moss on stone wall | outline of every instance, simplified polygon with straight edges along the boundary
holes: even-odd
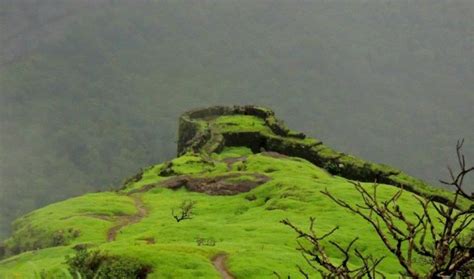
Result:
[[[386,165],[369,162],[353,156],[338,152],[323,144],[319,139],[309,138],[304,134],[288,129],[282,121],[276,118],[272,110],[256,106],[235,106],[229,107],[215,106],[208,108],[193,110],[183,114],[179,121],[178,156],[189,152],[202,154],[206,156],[222,151],[223,147],[236,146],[244,146],[250,148],[254,154],[264,150],[277,152],[288,156],[299,157],[305,159],[318,166],[324,168],[333,175],[338,175],[350,179],[365,182],[379,182],[403,188],[411,192],[448,204],[453,193],[430,186],[422,180],[412,177],[396,169]],[[260,123],[249,129],[248,118],[241,118],[242,115],[258,117],[263,120],[264,126],[260,127]],[[223,121],[215,120],[223,116],[237,116],[234,121],[230,121],[233,126],[232,129],[221,127]],[[229,123],[229,118],[226,117],[225,122]]]

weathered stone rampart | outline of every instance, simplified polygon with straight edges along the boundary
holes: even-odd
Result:
[[[282,121],[278,120],[272,110],[256,106],[234,106],[230,107],[216,106],[208,108],[194,110],[184,113],[179,120],[178,152],[179,156],[188,152],[199,153],[206,155],[221,151],[225,146],[246,146],[254,152],[267,151],[274,151],[288,156],[299,157],[305,159],[335,175],[363,182],[377,182],[404,188],[409,191],[432,198],[438,202],[449,203],[449,197],[450,193],[430,186],[421,180],[410,176],[399,170],[386,165],[368,162],[353,156],[338,152],[325,145],[319,140],[307,137],[302,133],[295,132],[287,128]],[[223,132],[211,126],[213,119],[226,115],[249,115],[261,118],[269,129],[260,131],[241,131]]]

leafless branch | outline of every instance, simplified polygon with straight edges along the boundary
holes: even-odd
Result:
[[[463,183],[467,175],[474,171],[474,167],[466,167],[466,159],[462,152],[464,141],[460,140],[455,147],[460,171],[456,172],[448,168],[451,182],[441,181],[446,185],[454,186],[456,190],[452,201],[445,205],[437,203],[429,199],[415,196],[421,208],[421,212],[414,212],[415,220],[408,218],[398,205],[398,201],[404,190],[397,191],[389,200],[381,201],[377,196],[378,185],[374,185],[372,194],[358,182],[351,182],[359,193],[361,197],[362,203],[353,205],[335,196],[326,189],[320,192],[327,196],[338,205],[352,212],[366,220],[375,230],[380,239],[387,249],[397,258],[399,263],[404,269],[406,274],[413,278],[432,278],[444,275],[453,275],[465,265],[472,261],[474,256],[473,237],[471,233],[467,242],[462,242],[461,238],[465,236],[467,230],[474,221],[474,206],[467,208],[459,204],[461,199],[472,201],[474,195],[468,195],[463,189]],[[427,273],[421,274],[414,267],[414,254],[426,259],[425,261],[432,265]],[[373,262],[372,266],[376,266]]]
[[[446,185],[453,186],[455,191],[452,199],[444,204],[438,203],[429,198],[413,195],[421,209],[417,212],[413,212],[414,217],[406,214],[398,204],[399,199],[404,194],[403,187],[387,200],[382,200],[378,197],[377,192],[379,185],[375,184],[370,192],[358,182],[351,182],[361,198],[359,204],[351,204],[346,201],[335,196],[326,189],[321,192],[337,204],[365,220],[375,231],[383,244],[398,261],[404,271],[403,275],[407,275],[413,278],[438,278],[442,276],[451,276],[459,272],[472,275],[472,270],[474,254],[474,233],[472,227],[474,220],[474,204],[467,208],[466,204],[474,200],[474,194],[469,195],[464,189],[463,184],[467,175],[474,172],[474,167],[467,167],[466,160],[462,150],[464,140],[459,140],[456,146],[457,162],[460,170],[456,171],[448,167],[449,174],[451,181],[440,181]],[[362,262],[362,266],[350,269],[348,265],[354,244],[358,239],[353,239],[346,247],[333,240],[326,241],[342,253],[342,261],[339,265],[332,263],[322,243],[336,231],[338,226],[319,237],[315,230],[315,219],[310,217],[310,225],[307,231],[301,229],[293,224],[287,219],[280,222],[293,229],[298,235],[298,247],[309,266],[314,270],[320,272],[323,278],[384,278],[383,274],[375,270],[384,257],[376,259],[371,256],[365,256],[358,250],[354,248],[355,254]],[[429,265],[428,269],[423,272],[414,266],[417,260]],[[298,267],[299,271],[307,279],[308,274]]]
[[[171,214],[176,221],[177,222],[184,221],[182,220],[192,219],[193,215],[193,210],[196,203],[196,201],[186,200],[181,203],[177,211],[174,207],[171,211]]]
[[[321,236],[317,234],[314,227],[315,223],[315,218],[311,217],[308,232],[301,229],[292,223],[287,219],[282,220],[281,223],[291,228],[297,233],[298,247],[309,266],[314,270],[319,272],[323,278],[360,278],[367,277],[371,278],[377,274],[381,275],[382,274],[376,271],[377,266],[384,258],[375,259],[371,256],[366,257],[356,250],[356,256],[362,260],[363,266],[356,268],[350,268],[349,263],[351,256],[351,250],[358,238],[354,238],[345,248],[335,241],[330,240],[327,242],[332,245],[342,254],[343,258],[342,262],[338,265],[332,262],[330,257],[326,252],[322,241],[332,235],[339,227],[336,227]],[[309,275],[298,265],[298,270],[305,278],[309,278]],[[305,240],[306,242],[302,243],[301,239]]]

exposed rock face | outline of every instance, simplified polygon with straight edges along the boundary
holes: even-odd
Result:
[[[229,174],[227,175],[218,176],[210,178],[195,178],[188,176],[179,176],[171,178],[161,184],[166,187],[173,189],[184,187],[191,191],[205,193],[211,195],[233,195],[244,192],[247,192],[260,185],[261,185],[270,180],[270,178],[262,174],[255,174],[251,175],[252,179],[240,179],[240,174]]]
[[[282,121],[278,120],[272,110],[256,106],[235,106],[229,107],[215,106],[207,108],[194,110],[185,113],[179,118],[178,156],[188,152],[206,155],[220,152],[224,147],[233,146],[246,146],[256,153],[263,150],[305,159],[335,175],[364,182],[379,182],[403,188],[407,190],[424,196],[428,196],[438,201],[446,203],[450,201],[444,193],[439,193],[433,188],[421,180],[417,179],[389,166],[364,161],[353,156],[338,152],[325,145],[319,140],[307,137],[302,133],[295,132],[287,128]],[[260,131],[249,131],[236,129],[231,132],[218,130],[212,125],[212,121],[221,116],[228,116],[230,115],[248,115],[257,117],[263,120],[268,129]]]

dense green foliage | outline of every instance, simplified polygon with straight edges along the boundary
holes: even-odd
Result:
[[[133,1],[29,1],[7,0],[0,3],[0,31],[2,35],[2,63],[0,73],[0,234],[5,234],[11,219],[48,203],[94,190],[103,190],[120,184],[120,179],[142,167],[175,156],[176,117],[186,109],[212,104],[256,103],[273,107],[292,127],[324,140],[339,150],[358,155],[373,161],[388,163],[433,182],[446,175],[443,171],[454,142],[460,137],[465,137],[469,146],[474,142],[472,110],[474,106],[474,66],[472,25],[474,21],[474,2],[470,0],[370,1]],[[469,158],[473,158],[473,148],[465,150]]]
[[[91,251],[83,247],[78,247],[76,251],[75,255],[66,257],[66,264],[68,265],[70,273],[76,276],[80,279],[92,279],[96,278],[107,279],[128,279],[133,278],[140,279],[145,278],[150,269],[142,264],[137,260],[133,258],[120,257],[108,255],[100,251],[96,250]]]

